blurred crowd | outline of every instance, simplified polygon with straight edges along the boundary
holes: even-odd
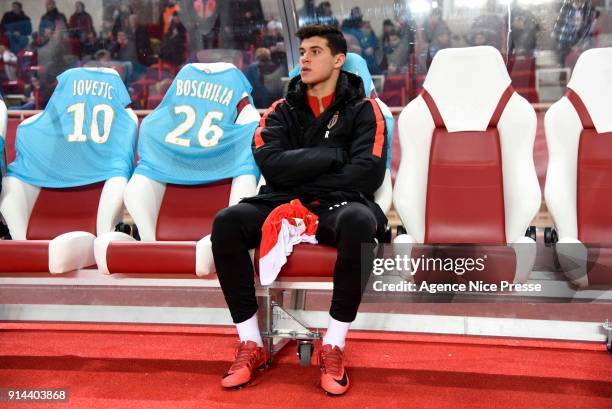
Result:
[[[287,66],[284,32],[281,22],[275,17],[265,20],[260,0],[161,0],[159,4],[159,21],[142,23],[128,0],[107,0],[103,4],[101,25],[94,22],[82,1],[76,1],[69,17],[68,12],[59,10],[54,0],[45,0],[46,12],[35,27],[20,2],[14,1],[0,22],[0,80],[3,94],[15,94],[25,96],[18,109],[43,108],[55,85],[56,76],[68,68],[78,66],[100,66],[116,68],[129,88],[135,107],[149,109],[154,107],[178,70],[186,62],[231,61],[243,71],[253,86],[253,96],[258,107],[265,107],[283,95]],[[453,32],[443,17],[442,2],[434,2],[429,13],[415,17],[405,2],[394,2],[393,18],[383,19],[381,27],[374,27],[359,7],[354,7],[340,19],[336,17],[331,1],[304,0],[298,10],[299,24],[329,24],[340,28],[345,35],[350,51],[362,55],[374,76],[385,76],[386,89],[378,90],[394,105],[405,103],[408,88],[415,88],[419,77],[425,74],[435,54],[441,49],[464,45],[491,45],[510,57],[534,58],[540,23],[533,13],[512,1],[510,15],[506,7],[496,0],[488,0],[471,23],[467,32]],[[561,66],[568,65],[581,49],[592,47],[597,33],[593,28],[598,14],[591,0],[564,0],[553,27],[549,29]]]

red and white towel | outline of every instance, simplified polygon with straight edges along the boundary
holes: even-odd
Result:
[[[292,253],[294,245],[304,242],[316,244],[316,232],[318,225],[318,216],[308,210],[297,198],[290,202],[276,207],[267,217],[262,227],[262,238],[260,247],[259,268],[260,281],[262,285],[269,285],[276,279],[282,267],[287,261],[287,256]]]

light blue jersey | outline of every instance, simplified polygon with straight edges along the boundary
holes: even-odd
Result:
[[[99,68],[76,68],[65,71],[58,78],[58,84],[44,111],[19,125],[17,129],[16,142],[16,160],[9,165],[7,175],[17,177],[25,182],[36,186],[58,188],[78,186],[103,181],[116,176],[130,177],[133,170],[135,145],[137,134],[137,124],[125,108],[130,102],[130,98],[123,82],[114,70]]]
[[[363,82],[364,88],[366,93],[365,97],[372,98],[377,98],[377,92],[374,85],[371,74],[369,72],[366,61],[360,55],[353,53],[347,53],[344,65],[343,64],[342,70],[360,76]],[[388,142],[386,167],[390,170],[391,164],[392,145],[395,123],[393,116],[387,106],[381,101],[377,99],[378,104],[385,119],[387,140]],[[290,79],[299,75],[300,71],[300,65],[296,65],[289,74]]]
[[[244,175],[260,176],[251,151],[251,142],[258,121],[240,125],[235,123],[239,113],[237,108],[244,97],[252,105],[250,93],[252,88],[244,75],[234,65],[223,63],[213,64],[189,64],[181,69],[158,107],[144,119],[141,125],[138,146],[139,161],[135,172],[164,183],[185,184],[201,184]]]

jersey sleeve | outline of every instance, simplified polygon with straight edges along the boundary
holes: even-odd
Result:
[[[246,77],[241,71],[237,71],[238,76],[239,75],[241,84],[243,89],[241,89],[239,94],[241,95],[245,92],[250,95],[252,92],[252,86]]]
[[[131,99],[125,85],[119,76],[113,75],[113,87],[115,91],[114,97],[118,98],[118,102],[121,106],[126,107],[131,103]]]

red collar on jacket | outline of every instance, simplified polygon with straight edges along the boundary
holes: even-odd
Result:
[[[307,93],[307,97],[308,103],[315,117],[319,117],[323,111],[320,111],[318,98]],[[322,98],[322,103],[324,110],[328,108],[334,100],[335,96],[335,92],[327,96]]]

